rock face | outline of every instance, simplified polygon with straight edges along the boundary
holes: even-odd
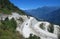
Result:
[[[30,34],[36,35],[37,36],[41,38],[42,39],[58,39],[60,32],[60,26],[59,25],[55,25],[45,21],[39,21],[37,20],[33,17],[24,15],[20,15],[16,13],[12,13],[12,15],[8,15],[8,17],[6,14],[5,18],[3,17],[4,20],[7,16],[9,19],[15,18],[14,19],[16,20],[17,24],[16,32],[17,31],[19,31],[22,36],[23,34],[23,37],[28,38],[29,38]],[[1,15],[1,17],[2,17],[2,16]]]
[[[59,25],[55,25],[45,21],[39,21],[37,20],[33,17],[29,17],[28,19],[27,15],[25,19],[27,19],[23,21],[25,22],[22,22],[21,26],[19,23],[18,25],[20,26],[17,26],[16,30],[20,32],[25,38],[28,38],[30,35],[31,34],[38,36],[42,39],[58,39],[58,35],[60,28],[60,26]],[[41,27],[42,26],[44,27]]]

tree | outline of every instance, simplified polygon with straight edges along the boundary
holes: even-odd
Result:
[[[11,28],[12,26],[15,30],[17,26],[17,24],[14,18],[13,18],[9,21],[11,21]]]

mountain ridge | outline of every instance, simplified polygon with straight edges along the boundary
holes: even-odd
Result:
[[[57,18],[59,18],[59,17],[56,17],[56,18],[55,17],[53,17],[53,15],[51,16],[50,14],[52,14],[55,13],[55,11],[57,11],[56,13],[58,13],[54,15],[59,15],[57,10],[59,10],[60,9],[60,7],[49,7],[47,8],[47,7],[42,7],[42,8],[39,8],[34,10],[34,9],[30,11],[29,11],[27,9],[26,14],[31,15],[35,17],[40,20],[40,19],[42,19],[47,21],[53,23],[53,24],[59,24],[60,25],[60,23],[58,23],[60,21],[56,20]],[[55,18],[55,19],[57,23],[54,22],[54,20],[52,19]],[[51,19],[52,16],[53,18]],[[52,13],[52,12],[54,12]],[[52,21],[53,20],[53,22]],[[59,12],[60,13],[60,12]]]
[[[26,13],[13,4],[8,0],[0,0],[0,13],[9,14],[11,14],[11,12],[18,12],[20,14],[24,14]]]

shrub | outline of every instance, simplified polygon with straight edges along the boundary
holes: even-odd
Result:
[[[29,38],[25,38],[28,39],[39,39],[41,38],[35,35],[33,37],[31,33]]]
[[[40,28],[44,30],[45,29],[44,24],[45,23],[41,23],[39,26]]]
[[[52,33],[54,32],[54,28],[53,24],[50,24],[48,28],[48,31]]]

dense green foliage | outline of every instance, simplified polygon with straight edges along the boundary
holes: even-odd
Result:
[[[0,39],[22,39],[23,38],[19,33],[19,32],[14,31],[16,30],[17,24],[15,20],[12,18],[10,21],[7,17],[4,21],[2,19],[0,22]]]
[[[39,39],[41,38],[35,35],[33,37],[31,33],[29,38],[25,38],[28,39]]]
[[[16,21],[12,18],[10,21],[7,17],[5,20],[6,21],[2,21],[1,19],[1,23],[2,27],[1,25],[0,29],[8,30],[9,28],[13,30],[14,29],[15,30],[17,25]],[[4,27],[3,28],[3,26],[4,26]]]
[[[50,26],[49,24],[48,31],[52,33],[54,32],[54,27],[52,23]]]
[[[20,14],[25,14],[23,11],[18,8],[19,7],[14,6],[14,4],[13,4],[8,0],[0,0],[0,12],[3,12],[5,14],[11,14],[11,12],[18,12]]]

